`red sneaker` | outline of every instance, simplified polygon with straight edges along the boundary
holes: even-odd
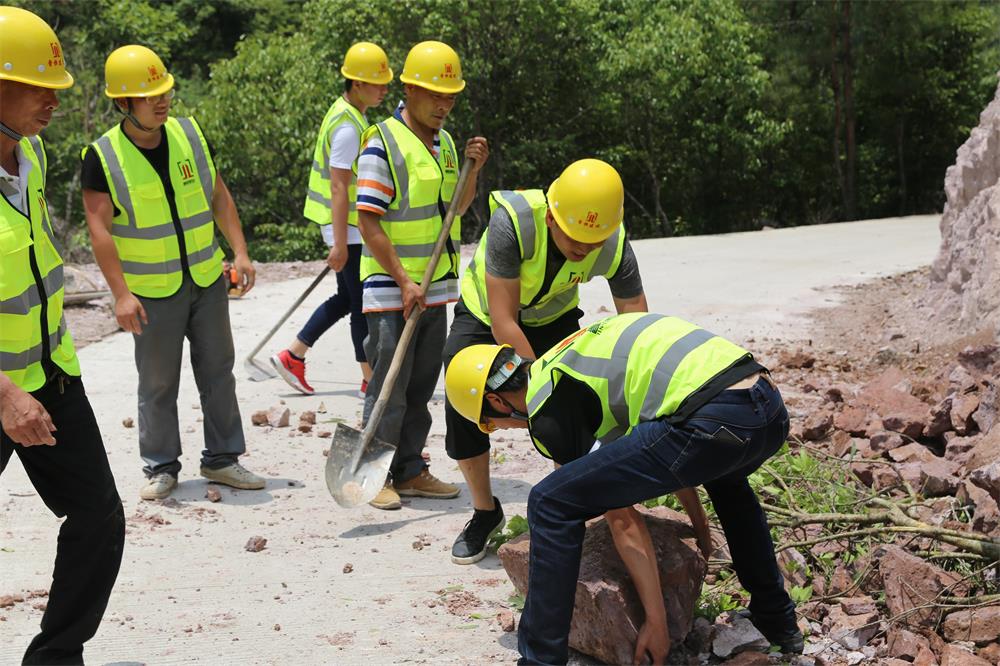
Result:
[[[368,381],[363,379],[360,388],[358,392],[358,397],[365,400],[368,385]]]
[[[314,389],[307,383],[305,376],[305,364],[304,360],[299,360],[293,357],[290,352],[286,349],[271,357],[270,362],[277,372],[289,385],[303,394],[310,395],[314,393]]]

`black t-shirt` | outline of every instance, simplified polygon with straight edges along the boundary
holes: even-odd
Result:
[[[587,454],[595,442],[594,434],[599,428],[603,411],[599,399],[587,385],[566,374],[562,374],[557,385],[539,412],[530,419],[530,435],[545,447],[554,461],[563,465]]]

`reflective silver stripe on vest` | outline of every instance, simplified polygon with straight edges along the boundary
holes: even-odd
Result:
[[[31,308],[41,305],[41,296],[34,282],[19,295],[6,299],[0,300],[0,314],[19,315],[28,315]],[[59,264],[51,270],[42,280],[44,289],[47,295],[55,294],[63,286],[64,278],[63,264]]]
[[[26,351],[18,352],[6,352],[0,351],[0,370],[9,372],[25,370],[32,364],[42,361],[43,355],[43,342],[39,343]],[[59,324],[57,331],[49,336],[49,345],[50,351],[58,347],[66,331],[65,318]]]
[[[331,199],[320,194],[310,189],[307,195],[309,199],[322,204],[329,208],[332,204]],[[356,201],[349,201],[349,207],[348,205],[349,212],[354,212],[356,209]]]
[[[40,165],[43,179],[43,186],[44,188],[47,172],[47,157],[40,139],[36,136],[27,137],[30,145],[35,153],[37,161]]]
[[[182,117],[176,119],[186,136],[193,151],[196,166],[206,201],[211,211],[214,188],[214,181],[208,159],[200,138],[190,118]]]
[[[551,316],[555,316],[571,304],[578,295],[578,286],[574,286],[565,290],[555,295],[552,299],[530,308],[526,308],[521,311],[521,317],[523,321],[539,321]]]
[[[485,276],[482,284],[481,285],[477,279],[475,282],[475,287],[479,302],[480,311],[487,316],[489,316],[489,310],[487,294],[485,284]],[[476,275],[476,270],[477,266],[475,253],[466,270],[466,272],[474,276]]]
[[[677,340],[658,361],[650,382],[650,386],[663,386],[664,393],[668,388],[673,376],[686,356],[698,347],[716,337],[713,333],[703,329],[695,329]],[[662,403],[664,394],[656,394],[652,391],[647,391],[640,412],[640,419],[646,421],[655,419],[657,411]]]
[[[128,226],[133,229],[137,227],[135,215],[135,210],[121,164],[115,152],[109,137],[105,135],[96,140],[93,144],[104,159],[107,166],[118,201],[128,218]],[[114,224],[111,230],[115,233]]]
[[[393,245],[394,250],[398,258],[429,258],[432,254],[435,243],[427,243],[423,244],[401,245]],[[364,244],[362,248],[362,255],[366,257],[374,257],[368,245]]]
[[[124,273],[135,275],[154,275],[169,274],[182,271],[181,259],[174,259],[165,262],[147,263],[121,260],[122,268]],[[188,255],[188,263],[192,266],[212,258],[218,249],[217,243],[214,238],[210,246]]]
[[[498,193],[514,210],[516,217],[513,221],[518,227],[522,250],[522,261],[530,260],[534,256],[535,244],[535,233],[536,229],[533,210],[530,204],[522,194],[514,191],[505,190]]]
[[[605,242],[601,249],[597,258],[594,263],[590,272],[590,276],[604,276],[609,272],[617,254],[619,236],[623,232],[620,225],[616,230]]]
[[[378,311],[399,310],[403,307],[400,289],[394,284],[386,286],[374,286],[370,284],[363,284],[362,301],[362,308],[367,311]],[[431,283],[425,298],[427,306],[441,305],[457,299],[458,281],[452,277]],[[384,275],[373,276],[368,280],[387,280]]]
[[[120,224],[112,224],[112,235],[119,238],[126,239],[149,240],[160,240],[177,235],[173,224],[165,223],[149,227],[135,228]],[[184,231],[190,231],[214,221],[214,214],[210,209],[198,214],[180,219],[181,226]]]
[[[615,344],[610,358],[600,358],[583,355],[570,348],[557,360],[587,376],[605,379],[608,383],[608,396],[610,412],[618,424],[600,439],[607,443],[622,436],[629,428],[629,412],[624,390],[627,361],[631,350],[641,332],[666,317],[656,314],[647,314],[633,321],[621,334]],[[664,391],[683,358],[695,348],[715,336],[707,331],[696,329],[675,342],[656,366],[657,385],[665,380]],[[552,394],[553,386],[551,379],[536,394],[527,406],[530,415]],[[656,407],[662,402],[663,395],[659,394]]]

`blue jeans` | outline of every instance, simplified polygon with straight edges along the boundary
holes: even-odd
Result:
[[[360,264],[362,244],[347,245],[348,253],[347,262],[342,270],[336,273],[337,292],[318,307],[298,334],[297,339],[309,347],[313,347],[318,339],[337,322],[345,316],[350,315],[350,330],[356,361],[360,363],[366,362],[364,347],[364,341],[368,334],[367,321],[362,311],[362,288],[360,280]]]
[[[739,580],[751,596],[750,607],[756,622],[776,629],[795,626],[794,605],[785,592],[765,515],[746,478],[779,449],[788,435],[788,415],[778,391],[764,378],[748,389],[723,391],[681,424],[672,425],[664,420],[640,423],[629,434],[554,471],[533,488],[529,495],[528,516],[531,538],[528,591],[519,629],[518,643],[522,664],[564,664],[568,658],[568,640],[586,521],[612,509],[621,508],[686,487],[704,484],[725,532]]]

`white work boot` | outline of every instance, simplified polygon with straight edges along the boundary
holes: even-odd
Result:
[[[265,485],[265,479],[247,470],[240,463],[235,462],[222,468],[213,469],[201,466],[200,470],[201,476],[217,483],[240,489],[263,489]]]
[[[140,489],[140,497],[144,500],[158,500],[167,498],[178,485],[177,478],[168,473],[158,473],[150,477],[145,485]]]

